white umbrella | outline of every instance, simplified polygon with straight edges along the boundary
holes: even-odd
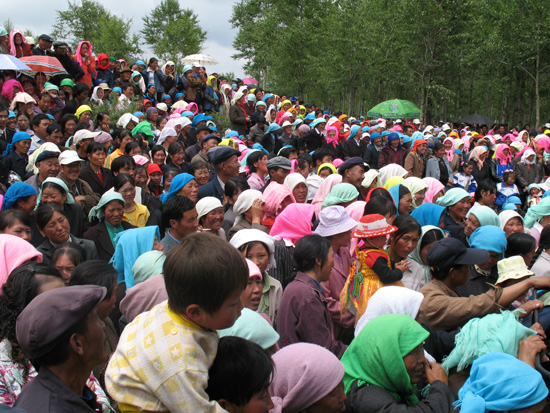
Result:
[[[0,54],[0,70],[10,70],[23,71],[21,70],[30,71],[31,68],[12,55],[4,54]]]
[[[183,58],[182,58],[181,62],[183,63],[190,64],[196,64],[201,66],[206,65],[217,65],[218,63],[215,59],[207,55],[201,54],[191,54],[193,55],[188,55]]]

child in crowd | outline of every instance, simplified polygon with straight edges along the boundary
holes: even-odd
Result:
[[[217,353],[218,335],[214,330],[230,328],[239,316],[242,308],[241,295],[248,281],[248,267],[242,255],[232,246],[220,238],[208,233],[196,233],[185,238],[168,256],[164,265],[164,278],[168,300],[156,306],[150,311],[141,314],[124,329],[117,348],[112,357],[106,372],[106,385],[110,395],[117,401],[121,412],[145,411],[152,412],[180,411],[199,412],[221,412],[225,410],[217,403],[210,400],[206,391],[209,370]],[[208,259],[204,257],[208,250]]]
[[[527,200],[527,207],[529,207],[534,206],[538,204],[542,198],[543,193],[544,193],[540,185],[535,183],[533,183],[528,186],[528,192],[529,194]]]
[[[220,339],[218,347],[218,352],[209,373],[208,385],[206,392],[211,400],[217,401],[222,408],[231,413],[244,412],[266,412],[274,407],[269,392],[269,388],[274,371],[274,365],[270,356],[256,343],[239,337],[228,336]]]
[[[365,240],[362,249],[356,248],[356,259],[350,270],[350,275],[343,289],[340,297],[341,309],[347,309],[356,314],[356,323],[366,310],[369,298],[380,288],[387,285],[403,286],[401,280],[404,272],[410,268],[406,260],[393,265],[388,254],[384,249],[388,234],[395,232],[397,228],[388,224],[384,216],[377,214],[370,214],[361,218],[357,228],[352,234],[352,238],[359,238]]]
[[[477,184],[472,174],[474,168],[475,162],[473,161],[469,161],[462,164],[459,172],[454,175],[454,183],[453,188],[456,187],[464,189],[468,192],[471,193],[475,192],[477,188]]]
[[[503,205],[507,203],[509,198],[513,196],[519,197],[519,190],[515,183],[516,177],[515,172],[511,171],[506,171],[503,175],[503,182],[497,183],[497,198],[495,204],[500,210]]]

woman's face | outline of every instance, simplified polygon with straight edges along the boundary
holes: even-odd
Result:
[[[72,118],[65,123],[65,127],[64,130],[66,135],[71,136],[73,135],[73,132],[76,125],[76,123]]]
[[[162,252],[164,251],[164,247],[160,242],[156,236],[155,236],[154,240],[154,244],[152,250],[154,251],[158,251]]]
[[[433,203],[435,204],[438,198],[442,196],[444,196],[444,191],[443,189],[436,194],[434,196],[432,200],[432,204]]]
[[[129,156],[141,155],[142,153],[141,148],[139,146],[135,146],[137,147],[132,148],[129,153]]]
[[[171,159],[173,164],[177,166],[181,165],[183,163],[185,156],[184,152],[185,151],[181,150],[175,154],[171,155]]]
[[[207,213],[203,220],[203,228],[208,228],[213,231],[218,231],[221,227],[223,223],[224,217],[224,207],[219,207]]]
[[[422,190],[415,193],[415,203],[417,207],[421,205],[424,202],[426,190]]]
[[[468,217],[466,221],[465,231],[465,235],[469,237],[473,232],[481,226],[476,216],[472,213]]]
[[[70,233],[70,226],[68,221],[66,217],[62,214],[56,211],[51,218],[44,228],[39,231],[43,236],[47,238],[54,244],[61,244],[69,239]]]
[[[22,197],[16,203],[16,209],[17,209],[30,216],[33,215],[35,209],[37,204],[37,199],[38,195],[36,194],[37,195],[33,195],[29,196],[25,201]]]
[[[426,265],[429,265],[427,261],[427,255],[430,249],[435,243],[436,242],[432,242],[432,243],[427,244],[421,249],[420,254],[422,262]]]
[[[445,155],[445,148],[442,148],[436,151],[434,151],[434,155],[438,158],[443,158]]]
[[[455,219],[461,220],[465,219],[466,216],[470,208],[470,206],[469,197],[465,197],[457,203],[449,208],[450,213],[452,214]]]
[[[107,204],[104,208],[104,213],[105,221],[113,226],[117,226],[121,224],[123,217],[124,213],[124,209],[122,203],[118,201],[114,201]]]
[[[267,155],[263,156],[253,165],[255,166],[257,170],[257,174],[261,176],[267,173],[267,163],[268,159]]]
[[[524,231],[524,227],[523,223],[519,217],[514,217],[510,219],[509,219],[507,223],[505,224],[504,229],[505,232],[507,237],[514,233],[523,233]]]
[[[100,87],[97,91],[97,97],[102,100],[104,96],[104,90],[101,88]]]
[[[408,374],[410,378],[411,384],[418,384],[423,377],[425,373],[424,364],[426,361],[424,354],[423,344],[421,344],[418,346],[404,357],[403,356],[403,360]]]
[[[337,253],[340,248],[344,247],[345,248],[350,246],[351,240],[351,235],[352,231],[348,229],[348,231],[333,235],[331,238],[331,243],[333,247],[333,248]]]
[[[3,234],[7,234],[16,236],[25,240],[31,243],[31,228],[25,225],[20,221],[16,220],[11,226],[4,229]]]
[[[119,148],[123,153],[125,149],[125,148],[127,144],[133,141],[133,140],[132,136],[128,135],[127,135],[121,140]]]
[[[17,126],[20,131],[24,131],[28,130],[30,122],[27,116],[22,115],[17,118]]]
[[[444,145],[446,151],[450,151],[452,147],[452,143],[450,141],[446,141],[445,140]]]
[[[399,206],[398,210],[399,214],[404,214],[409,216],[412,211],[413,207],[412,198],[412,194],[408,193],[401,198],[399,202]]]
[[[164,180],[164,186],[165,192],[169,192],[170,188],[171,182],[174,176],[172,175],[168,175]]]
[[[103,167],[103,166],[105,162],[106,155],[105,151],[101,150],[97,150],[91,154],[88,155],[89,160],[91,165],[95,166],[96,167]]]
[[[63,280],[66,286],[68,286],[73,269],[74,271],[75,265],[67,254],[62,254],[57,260],[54,264],[53,267],[60,272],[63,277]]]
[[[344,403],[347,397],[344,390],[344,385],[343,380],[328,394],[324,397],[306,409],[307,412],[316,413],[337,413],[345,411],[345,405]]]
[[[111,121],[110,116],[106,115],[104,115],[100,124],[102,130],[108,133],[110,133]],[[99,94],[98,95],[99,97]]]
[[[14,37],[14,41],[16,45],[21,45],[22,43],[22,39],[21,34],[17,33]]]
[[[196,180],[192,179],[192,180],[182,187],[182,188],[177,194],[177,195],[182,196],[184,196],[188,198],[193,202],[197,202],[198,192],[199,186]]]
[[[66,198],[66,194],[61,192],[54,188],[48,187],[42,190],[42,195],[41,202],[48,203],[58,204],[61,208],[65,202]]]
[[[135,186],[130,183],[131,182],[126,182],[118,191],[123,197],[126,203],[126,205],[132,205],[135,195],[136,189],[135,191]]]
[[[323,180],[324,179],[330,175],[331,175],[332,172],[331,171],[329,168],[323,168],[319,173],[319,178],[320,176]]]
[[[146,170],[142,169],[140,169],[140,170],[136,172],[134,180],[135,180],[135,185],[144,188],[147,184],[148,180],[148,176]]]
[[[406,258],[417,246],[420,236],[419,231],[411,231],[413,232],[406,233],[397,239],[393,237],[391,239],[391,245],[392,251],[402,259]]]
[[[263,286],[261,277],[256,276],[254,277],[249,277],[247,285],[241,296],[244,308],[248,308],[257,312],[262,294]]]
[[[481,193],[482,197],[481,196],[480,204],[490,207],[494,205],[497,196],[496,191],[483,191],[482,189]]]
[[[277,214],[279,214],[289,205],[293,202],[290,196],[286,196],[281,203],[279,208]]]
[[[301,182],[295,186],[292,192],[294,197],[295,198],[297,203],[305,203],[307,199],[308,190],[307,185],[302,182]]]
[[[153,157],[153,163],[154,163],[160,166],[164,165],[166,156],[164,151],[158,150],[160,151],[155,152],[154,156]]]
[[[487,152],[483,152],[480,156],[479,154],[479,160],[482,162],[484,162],[487,157]]]
[[[197,182],[199,186],[205,185],[209,180],[209,172],[208,168],[199,168],[201,169],[196,169],[194,173],[195,179]]]
[[[269,252],[263,244],[258,241],[254,246],[250,247],[246,252],[245,257],[256,264],[259,268],[262,273],[266,272],[269,261]]]
[[[88,53],[89,47],[87,43],[83,43],[81,47],[81,55],[86,55]]]
[[[79,119],[81,121],[79,122],[89,123],[91,119],[92,113],[91,115],[91,111],[87,111],[83,113],[82,113]]]

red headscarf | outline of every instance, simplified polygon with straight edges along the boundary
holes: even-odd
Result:
[[[428,142],[424,139],[419,139],[415,140],[413,147],[411,150],[412,151],[416,151],[418,147],[419,146],[423,144],[428,144]]]
[[[104,53],[100,53],[97,58],[97,62],[96,65],[98,69],[104,70],[108,69],[109,65],[109,57],[108,55]],[[106,59],[107,61],[106,63],[103,67],[101,63],[101,62]]]

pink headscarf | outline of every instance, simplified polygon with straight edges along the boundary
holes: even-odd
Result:
[[[509,138],[511,142],[516,140],[516,136],[514,134],[510,133],[503,135],[502,141],[505,142],[507,138]]]
[[[467,133],[462,137],[462,139],[464,143],[464,148],[465,152],[469,152],[470,146],[470,142],[473,137],[471,134]]]
[[[535,146],[538,152],[539,149],[540,151],[540,147],[544,148],[545,153],[546,152],[549,152],[550,146],[550,138],[549,138],[545,136],[540,136],[535,139]]]
[[[314,213],[314,209],[313,205],[305,203],[294,203],[289,205],[276,217],[269,235],[278,239],[287,239],[295,244],[303,237],[313,233],[311,226],[311,221]],[[264,193],[264,199],[267,199]]]
[[[483,168],[483,161],[480,160],[480,156],[484,153],[488,152],[488,151],[485,147],[481,146],[476,146],[470,153],[469,161],[470,160],[474,161],[476,162],[479,169]]]
[[[10,273],[17,267],[35,258],[35,262],[40,263],[42,262],[42,254],[35,249],[35,247],[28,242],[17,236],[6,234],[0,234],[0,287],[5,283]]]
[[[291,199],[292,203],[295,203],[296,201],[292,193],[289,188],[285,185],[278,184],[277,182],[271,182],[266,188],[263,193],[263,197],[266,201],[265,207],[266,207],[264,218],[274,218],[278,216],[281,212],[280,210],[282,202],[288,197],[292,198]]]
[[[325,178],[319,187],[318,191],[313,199],[312,204],[315,208],[315,212],[316,216],[321,212],[322,208],[322,204],[325,198],[331,190],[333,186],[342,182],[342,176],[339,174],[332,174]]]
[[[350,217],[355,221],[359,221],[364,215],[364,209],[367,202],[361,201],[355,201],[349,205],[345,208]],[[355,249],[361,239],[356,238],[352,238],[349,249],[351,256],[355,256]]]
[[[193,113],[195,116],[198,112],[198,106],[195,102],[191,102],[185,110],[193,112]]]
[[[16,47],[14,38],[16,34],[20,34],[22,38],[22,43],[26,43],[26,38],[22,31],[18,29],[15,29],[10,32],[9,38],[10,44],[10,53],[12,56],[16,56],[17,50],[16,52]]]
[[[435,195],[436,195],[442,190],[444,190],[445,186],[437,179],[431,177],[427,177],[422,179],[422,181],[428,185],[428,189],[426,191],[425,196],[424,203],[433,203],[433,199]]]
[[[78,62],[81,66],[84,66],[82,59],[81,53],[81,49],[83,44],[88,44],[89,49],[88,52],[91,60],[92,58],[93,52],[93,48],[91,42],[87,41],[81,41],[78,45],[76,53],[76,58]]]
[[[502,143],[497,146],[497,147],[494,158],[495,159],[499,160],[501,165],[507,165],[511,164],[512,158],[509,146],[503,143]],[[508,151],[508,156],[504,155],[504,151],[507,149]]]
[[[15,95],[14,91],[14,87],[18,87],[20,92],[24,92],[24,90],[21,84],[17,80],[11,79],[3,83],[2,89],[1,96],[11,101],[14,97]]]
[[[335,147],[335,149],[338,144],[339,139],[338,128],[337,128],[334,126],[330,126],[326,128],[326,139],[327,143],[330,143]],[[329,131],[334,131],[337,133],[336,134],[333,139],[329,137]]]
[[[443,144],[448,141],[451,142],[452,145],[450,150],[449,151],[445,150],[445,153],[448,161],[451,162],[453,161],[454,157],[454,152],[455,146],[454,139],[451,137],[446,137],[448,138],[444,139]]]
[[[335,168],[337,168],[343,164],[345,162],[341,159],[339,158],[335,158],[337,159],[334,159],[332,163]]]

